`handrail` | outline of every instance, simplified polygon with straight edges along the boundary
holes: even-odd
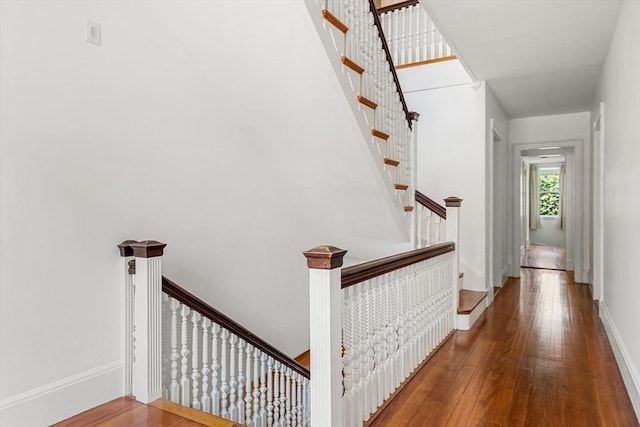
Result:
[[[416,190],[415,193],[415,200],[422,205],[440,217],[446,220],[446,208],[427,196],[420,192]]]
[[[257,336],[244,327],[189,292],[171,280],[163,276],[162,281],[162,291],[168,295],[213,321],[244,340],[248,343],[282,363],[301,375],[306,378],[310,378],[310,371],[291,358],[286,355]]]
[[[401,2],[389,5],[389,6],[382,7],[377,9],[377,14],[381,14],[399,9],[416,5],[420,3],[419,0],[408,0]]]
[[[455,250],[455,244],[452,242],[445,242],[424,248],[386,257],[348,267],[342,269],[342,289],[346,288],[366,280],[368,280],[387,273],[409,265],[435,257]]]
[[[397,92],[398,92],[409,128],[412,129],[412,115],[408,108],[395,68],[395,65],[386,40],[381,22],[375,6],[374,0],[369,0],[370,6],[370,10],[374,19],[374,23],[378,30],[378,34],[390,68],[396,87]]]

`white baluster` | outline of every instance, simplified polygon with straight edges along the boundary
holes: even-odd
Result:
[[[190,395],[191,387],[189,375],[189,361],[188,357],[190,353],[188,342],[188,336],[189,330],[188,326],[190,310],[186,305],[182,305],[181,310],[181,367],[181,381],[180,379],[181,396],[180,403],[185,406],[189,406],[190,402]]]
[[[268,364],[267,375],[267,404],[266,408],[267,412],[267,421],[266,426],[273,426],[273,413],[274,409],[273,394],[273,381],[274,359],[269,357],[267,364]]]
[[[170,336],[171,328],[170,330],[171,315],[169,306],[170,300],[169,296],[162,292],[162,308],[161,312],[162,320],[162,399],[169,399],[170,372],[170,356],[171,352],[170,341]]]
[[[199,323],[202,316],[197,312],[192,310],[192,324],[193,322],[192,331],[192,372],[191,376],[192,382],[192,399],[191,406],[196,409],[200,409],[199,390],[200,367],[199,362],[200,353],[199,346],[199,334],[200,336]]]
[[[286,413],[285,415],[286,421],[286,426],[291,427],[292,423],[292,403],[291,380],[291,369],[287,368],[285,372],[286,383],[285,387],[286,403],[285,409]]]
[[[280,381],[279,370],[280,366],[280,362],[275,362],[274,368],[273,379],[274,406],[273,413],[274,411],[273,418],[273,426],[280,426],[280,386],[279,387]]]
[[[281,363],[280,370],[280,416],[279,414],[280,421],[280,425],[282,426],[286,425],[286,408],[288,404],[288,397],[286,394],[286,383],[285,372],[287,368]]]
[[[209,353],[209,349],[211,345],[209,338],[209,330],[211,326],[211,320],[203,316],[201,324],[202,332],[202,351],[203,349],[202,358],[202,397],[201,402],[203,411],[211,413],[211,397],[209,389],[209,381],[211,370],[209,366],[210,358]]]
[[[266,393],[267,389],[266,384],[266,363],[268,356],[264,353],[262,353],[260,359],[260,413],[260,422],[263,427],[266,422]]]
[[[248,427],[251,427],[253,422],[252,415],[252,398],[253,400],[252,391],[252,376],[251,363],[252,359],[251,356],[254,349],[252,345],[247,344],[246,352],[245,367],[246,376],[245,387],[246,392],[245,397],[245,422]]]
[[[261,353],[259,349],[255,348],[254,353],[253,366],[254,370],[253,379],[253,424],[255,427],[259,427],[262,425],[261,421],[259,417],[260,405],[260,387],[259,383],[260,379],[260,361],[259,361]]]
[[[229,419],[229,396],[228,373],[228,355],[229,351],[228,347],[229,335],[229,331],[223,328],[220,335],[221,341],[220,353],[221,361],[221,369],[220,373],[221,377],[221,386],[220,388],[221,400],[220,417]]]
[[[237,354],[236,347],[238,338],[235,334],[231,334],[229,340],[230,344],[229,357],[230,361],[229,366],[229,379],[230,377],[229,386],[230,391],[229,394],[229,412],[228,419],[236,421],[238,420],[238,414],[236,402],[237,392],[237,382],[236,359]]]
[[[238,343],[238,419],[237,421],[241,424],[245,424],[245,400],[244,402],[245,394],[244,396],[245,388],[245,376],[244,371],[245,359],[245,355],[244,351],[246,343],[243,339],[240,339]]]
[[[178,337],[179,333],[178,326],[178,310],[181,306],[179,302],[171,297],[170,302],[171,319],[170,324],[171,355],[170,358],[171,362],[169,394],[169,399],[173,402],[178,403],[180,400],[180,386],[177,379],[178,377],[178,370],[180,354],[178,350]]]
[[[221,395],[219,385],[219,371],[220,367],[219,358],[219,341],[218,339],[221,329],[219,325],[213,322],[211,332],[212,336],[211,343],[211,366],[212,374],[211,389],[212,387],[211,396],[211,411],[215,416],[220,416],[221,410],[220,405]]]

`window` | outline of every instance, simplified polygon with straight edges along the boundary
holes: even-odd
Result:
[[[540,211],[540,215],[551,216],[558,216],[559,212],[560,192],[559,174],[555,173],[556,174],[541,174],[539,179]]]

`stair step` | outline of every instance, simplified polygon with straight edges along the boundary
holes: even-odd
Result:
[[[348,31],[348,27],[343,23],[334,15],[330,13],[327,9],[323,9],[322,11],[322,15],[325,20],[330,23],[339,30],[343,33],[345,33]]]
[[[354,71],[359,74],[361,74],[364,72],[364,68],[359,65],[347,57],[342,55],[341,59],[342,63],[346,66]]]
[[[163,399],[159,399],[149,404],[150,405],[190,420],[197,423],[212,427],[240,427],[241,425],[232,421],[224,419],[200,410],[195,409],[178,404]]]
[[[464,289],[459,292],[458,307],[457,314],[469,314],[487,297],[487,292],[479,291],[474,291]]]
[[[404,206],[404,210],[405,212],[409,212],[413,211],[414,207],[412,206]]]
[[[406,190],[408,189],[408,185],[407,184],[403,184],[395,183],[394,186],[395,189],[398,190]]]
[[[294,358],[295,361],[299,364],[303,366],[308,369],[310,369],[310,350],[307,350]]]
[[[375,110],[377,107],[377,103],[363,96],[359,95],[357,97],[358,102],[370,108]]]
[[[396,167],[398,166],[400,162],[396,160],[390,159],[385,157],[383,160],[384,164],[387,165]]]
[[[385,140],[385,141],[389,138],[389,134],[386,133],[376,129],[372,129],[371,134],[375,137]]]

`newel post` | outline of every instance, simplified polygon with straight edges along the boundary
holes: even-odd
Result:
[[[418,239],[417,233],[418,227],[418,211],[415,199],[418,179],[417,174],[418,170],[417,163],[417,149],[418,127],[418,122],[420,114],[417,112],[410,112],[408,117],[411,121],[412,127],[412,133],[410,141],[410,165],[411,169],[410,178],[410,185],[408,193],[408,204],[414,207],[412,217],[410,234],[412,241],[412,247],[417,249]]]
[[[454,326],[456,323],[459,291],[461,290],[459,277],[460,267],[460,209],[463,199],[453,196],[447,197],[449,198],[444,199],[446,208],[446,240],[455,242],[455,253],[452,270],[453,278],[453,302]]]
[[[311,427],[342,427],[342,376],[341,343],[342,318],[341,305],[342,301],[341,288],[341,269],[343,262],[343,258],[347,251],[331,246],[318,246],[304,253],[309,268],[310,290],[310,345],[312,381],[310,382],[311,418]]]
[[[133,321],[135,333],[134,360],[132,371],[132,392],[136,399],[143,403],[149,403],[161,397],[162,391],[162,294],[162,271],[161,264],[163,252],[166,244],[156,241],[149,240],[138,242],[132,242],[127,245],[130,249],[120,250],[125,253],[125,263],[128,264],[126,254],[132,254],[135,259],[135,272],[133,300]]]
[[[138,242],[134,240],[126,240],[118,245],[121,258],[122,290],[122,301],[121,301],[123,325],[122,330],[122,337],[123,343],[121,355],[124,364],[123,381],[123,391],[124,395],[132,395],[134,353],[133,355],[134,341],[134,309],[133,305],[134,299],[133,277],[131,273],[129,265],[133,260],[133,250],[130,245]]]

